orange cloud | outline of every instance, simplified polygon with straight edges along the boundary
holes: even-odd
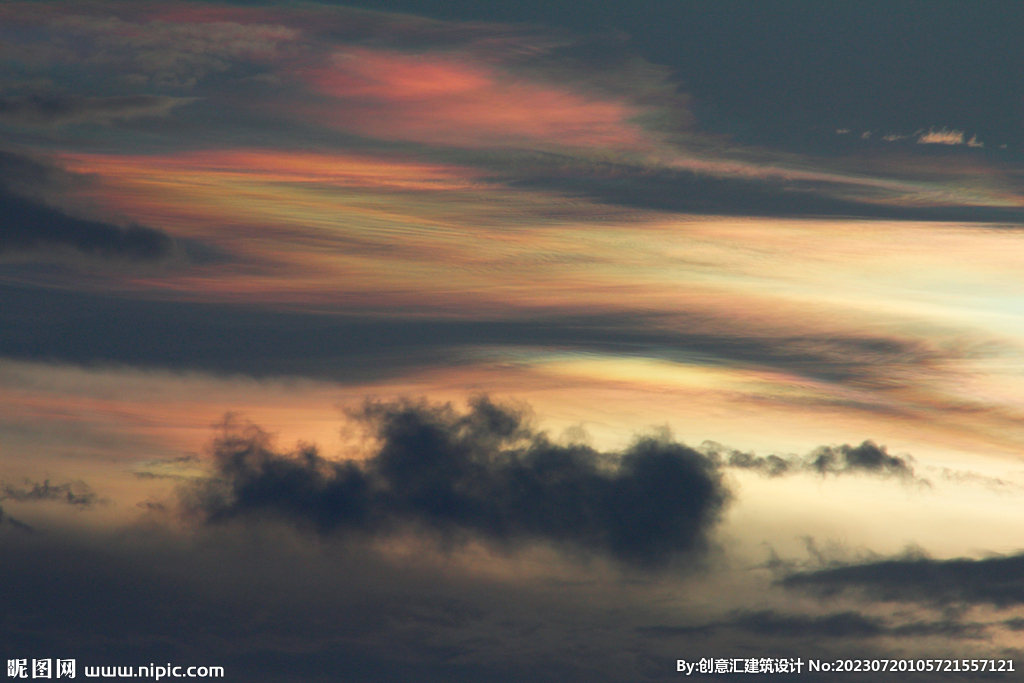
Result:
[[[290,151],[251,148],[213,151],[195,151],[157,155],[62,154],[59,158],[68,169],[83,173],[97,173],[111,177],[136,177],[149,175],[184,174],[195,176],[212,173],[222,178],[247,178],[267,182],[295,183],[310,182],[345,187],[416,190],[445,190],[478,188],[482,185],[474,177],[480,174],[475,170],[459,166],[421,162],[409,159],[374,157],[356,154]]]
[[[305,71],[304,75],[317,91],[337,99],[324,111],[315,112],[340,128],[375,137],[403,139],[427,143],[474,147],[536,143],[575,146],[634,147],[644,145],[644,131],[630,121],[640,113],[639,108],[625,103],[586,95],[561,86],[532,82],[458,55],[407,54],[394,51],[354,49],[336,53],[329,66]]]

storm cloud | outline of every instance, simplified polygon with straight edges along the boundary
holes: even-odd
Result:
[[[425,529],[451,543],[474,537],[507,548],[530,542],[547,542],[560,547],[603,554],[628,565],[650,567],[662,566],[677,556],[697,553],[708,547],[708,534],[730,498],[712,459],[667,438],[643,437],[621,453],[599,452],[585,445],[558,445],[530,426],[523,413],[478,397],[463,414],[450,406],[405,400],[391,403],[367,403],[355,416],[377,440],[374,452],[365,462],[327,460],[311,445],[289,454],[275,451],[267,434],[254,427],[226,430],[213,447],[219,477],[198,492],[196,508],[211,524],[237,518],[276,517],[323,534],[356,532],[377,536],[405,528]]]

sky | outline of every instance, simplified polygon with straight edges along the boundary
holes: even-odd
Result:
[[[803,661],[804,672],[699,674],[719,680],[934,680],[936,673],[808,673],[808,661],[958,659],[1024,664],[1024,396],[1024,85],[1024,8],[1015,2],[550,1],[377,0],[358,3],[0,1],[0,646],[8,659],[72,659],[84,666],[222,666],[229,681],[660,681],[679,678],[678,661]],[[1014,674],[956,671],[942,680],[1008,679]]]

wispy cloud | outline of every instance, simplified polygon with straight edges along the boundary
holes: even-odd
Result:
[[[95,97],[85,97],[46,95],[0,97],[0,121],[13,123],[49,125],[63,125],[89,122],[100,123],[154,116],[166,116],[173,108],[194,102],[195,98],[146,95]]]
[[[188,92],[209,75],[226,72],[243,63],[257,61],[272,61],[286,45],[298,38],[298,31],[284,26],[224,21],[173,22],[158,20],[132,20],[97,13],[57,16],[45,22],[51,40],[34,42],[31,36],[21,35],[8,42],[4,52],[9,58],[19,58],[38,63],[41,57],[77,71],[92,70],[118,80],[129,88],[150,87]]]
[[[964,132],[961,130],[951,130],[944,128],[940,130],[931,129],[926,132],[922,132],[917,139],[917,144],[928,144],[959,145],[964,144]]]
[[[90,508],[103,501],[85,482],[79,481],[60,484],[51,484],[49,480],[41,482],[34,482],[30,480],[24,480],[20,485],[0,481],[0,501],[9,500],[20,502],[57,501],[83,509]]]

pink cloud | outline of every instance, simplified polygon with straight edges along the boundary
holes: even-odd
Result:
[[[644,130],[630,121],[641,112],[631,104],[587,95],[564,86],[533,82],[486,64],[471,62],[468,57],[449,54],[409,54],[400,52],[357,48],[336,53],[328,66],[304,71],[303,75],[316,91],[335,100],[316,115],[325,117],[327,124],[369,136],[469,147],[538,144],[632,148],[644,145]]]

